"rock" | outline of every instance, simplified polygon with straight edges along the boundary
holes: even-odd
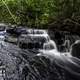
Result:
[[[32,58],[27,66],[24,67],[23,72],[24,72],[25,67],[26,69],[28,71],[21,75],[25,76],[23,78],[23,79],[32,80],[64,80],[63,76],[64,77],[62,74],[63,74],[62,69],[55,64],[55,62],[51,63],[51,61],[47,58],[43,56],[36,56]],[[27,72],[27,76],[26,74]],[[32,75],[32,79],[31,77]],[[29,74],[30,74],[30,75],[29,76]]]
[[[71,54],[71,55],[80,59],[80,40],[78,40],[72,45]]]

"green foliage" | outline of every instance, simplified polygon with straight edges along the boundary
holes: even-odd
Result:
[[[31,27],[43,27],[43,25],[45,25],[49,23],[49,22],[54,20],[55,19],[62,18],[60,17],[67,18],[73,18],[71,17],[79,16],[80,14],[80,1],[78,0],[0,0],[0,22],[10,23],[14,24],[18,24],[25,25]]]

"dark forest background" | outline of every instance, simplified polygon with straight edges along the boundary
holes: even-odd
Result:
[[[65,25],[66,26],[73,26],[71,27],[70,27],[70,31],[73,27],[78,28],[80,28],[77,26],[80,26],[80,0],[0,0],[0,22],[3,23],[13,24],[22,25],[30,27],[43,28],[50,28],[50,26],[56,26],[55,23],[57,23],[57,27],[60,29],[64,28]],[[78,30],[79,32],[79,29],[76,29],[76,31]],[[66,28],[68,30],[69,29],[68,27]],[[62,29],[64,30],[66,29],[64,29]]]

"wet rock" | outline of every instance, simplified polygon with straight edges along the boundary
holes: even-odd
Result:
[[[71,51],[71,55],[80,59],[80,40],[77,40],[72,46]]]
[[[29,65],[24,67],[25,69],[26,67],[27,72],[25,72],[23,75],[25,75],[24,78],[24,79],[31,80],[64,80],[64,77],[62,69],[55,64],[55,62],[53,62],[53,65],[49,59],[43,56],[36,56],[31,59],[33,60],[30,60]],[[30,78],[31,76],[34,77],[36,78]],[[23,71],[24,72],[24,68]],[[30,75],[29,76],[29,74],[30,74]],[[27,75],[26,74],[27,73]]]

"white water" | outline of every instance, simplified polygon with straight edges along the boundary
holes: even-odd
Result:
[[[41,56],[43,56],[41,55],[48,57],[49,57],[52,61],[54,56],[57,56],[55,57],[60,56],[60,51],[59,53],[56,45],[56,43],[52,40],[47,41],[49,42],[44,43],[43,47],[44,48],[39,50],[40,53],[36,55]]]
[[[54,41],[50,39],[50,38],[46,30],[36,30],[35,28],[33,31],[32,29],[29,30],[29,34],[27,36],[25,36],[28,39],[29,42],[31,40],[31,41],[34,41],[34,42],[38,40],[38,43],[40,43],[39,40],[44,39],[46,41],[43,43],[42,48],[39,49],[39,51],[40,53],[36,55],[48,55],[48,56],[59,55],[62,54],[58,51],[57,46],[54,40]],[[70,41],[69,40],[65,40],[65,41],[63,45],[66,46],[66,53],[65,52],[63,53],[61,53],[67,55],[67,52],[69,51],[69,48],[70,48]],[[28,38],[29,37],[29,39]],[[36,39],[34,40],[34,39]],[[54,34],[53,34],[54,35]],[[30,38],[31,38],[31,39]],[[30,39],[30,40],[29,40]],[[26,40],[25,40],[26,41]]]

